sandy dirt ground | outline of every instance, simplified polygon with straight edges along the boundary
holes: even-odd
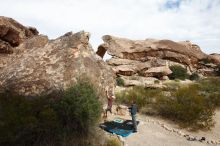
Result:
[[[177,132],[173,132],[173,130],[168,130],[162,126],[160,125],[167,125],[164,127],[170,127],[167,129],[174,129],[178,131],[181,131],[181,133],[187,134],[191,136],[200,138],[202,137],[206,137],[206,140],[220,141],[220,110],[217,110],[214,118],[216,122],[215,127],[212,128],[211,131],[205,131],[191,132],[181,129],[176,125],[168,121],[164,120],[163,119],[149,116],[138,115],[137,119],[141,122],[140,123],[138,127],[138,132],[132,134],[125,138],[123,138],[125,146],[205,146],[218,145],[216,144],[208,144],[207,141],[203,142],[195,141],[190,141],[185,137]],[[118,117],[125,119],[130,119],[130,116],[109,115],[107,121],[112,120]]]

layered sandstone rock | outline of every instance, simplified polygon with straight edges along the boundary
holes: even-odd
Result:
[[[219,54],[213,53],[215,54],[211,54],[208,56],[208,60],[211,62],[215,63],[216,64],[220,64],[220,54]]]
[[[193,44],[188,41],[182,42],[176,42],[168,40],[155,40],[151,39],[141,40],[131,40],[123,38],[113,37],[114,36],[105,35],[107,36],[103,36],[104,44],[100,45],[97,53],[102,52],[105,50],[112,56],[125,59],[143,61],[149,60],[150,57],[156,57],[162,59],[174,61],[186,65],[192,65],[192,66],[196,65],[199,61],[200,60],[206,57],[207,55],[203,53],[197,45]]]
[[[200,47],[188,41],[176,42],[169,40],[157,40],[153,39],[139,40],[133,40],[111,36],[106,34],[103,38],[104,43],[99,46],[97,53],[99,56],[103,57],[106,52],[113,57],[109,60],[107,62],[113,69],[115,73],[119,76],[129,76],[156,77],[157,79],[166,80],[168,79],[168,75],[173,72],[168,67],[174,65],[179,65],[187,69],[189,74],[196,72],[204,75],[211,74],[215,71],[215,67],[219,60],[219,56],[215,54],[211,55],[207,55],[201,51]],[[123,77],[126,85],[146,85],[141,81],[137,80],[133,80]],[[204,63],[204,60],[209,60],[209,63]]]
[[[31,27],[26,27],[22,25],[16,21],[11,18],[0,16],[0,53],[12,53],[13,51],[13,47],[15,47],[22,43],[23,41],[36,35],[38,35],[38,31],[35,28]]]
[[[0,16],[0,69],[2,70],[6,65],[15,59],[17,54],[16,52],[21,52],[25,50],[21,50],[19,51],[19,48],[27,48],[29,49],[34,48],[35,45],[37,48],[36,44],[41,45],[45,45],[45,43],[39,43],[37,40],[34,44],[30,42],[28,47],[18,47],[21,43],[25,42],[25,41],[34,37],[37,37],[36,39],[41,39],[41,37],[38,38],[38,31],[35,28],[31,27],[26,27],[16,21],[11,18]],[[43,39],[47,42],[49,40],[46,38]]]
[[[97,55],[95,53],[89,43],[89,33],[83,31],[73,34],[72,32],[68,33],[63,36],[51,41],[47,42],[47,37],[41,36],[34,37],[26,41],[15,49],[16,57],[14,57],[14,60],[7,64],[7,66],[0,70],[0,90],[9,90],[13,92],[28,96],[33,96],[41,94],[48,94],[54,91],[58,90],[62,90],[67,88],[73,85],[77,82],[80,77],[88,78],[98,91],[103,94],[106,87],[114,86],[115,82],[114,74],[111,68]]]

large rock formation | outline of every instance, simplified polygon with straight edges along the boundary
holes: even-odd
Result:
[[[25,40],[34,36],[34,35],[38,35],[38,31],[35,28],[31,27],[26,27],[17,22],[11,18],[7,18],[7,17],[0,16],[0,53],[12,53],[13,51],[13,47],[15,47],[22,43]]]
[[[99,56],[103,57],[106,52],[113,57],[107,61],[108,63],[113,69],[117,75],[122,76],[135,76],[140,77],[138,76],[149,77],[155,77],[159,79],[167,79],[167,75],[172,73],[168,66],[175,65],[180,65],[186,68],[189,73],[196,72],[200,73],[205,75],[207,73],[209,74],[214,72],[215,65],[218,61],[218,55],[207,55],[201,51],[200,47],[188,41],[179,42],[175,42],[170,40],[157,40],[153,39],[139,40],[130,40],[125,38],[121,38],[108,35],[103,36],[104,43],[99,46],[97,53]],[[204,60],[208,60],[212,63],[214,63],[214,65],[206,63],[204,63]]]
[[[103,48],[108,51],[109,54],[115,57],[126,59],[144,61],[149,60],[149,57],[156,57],[158,58],[170,60],[181,63],[181,64],[190,65],[194,66],[195,65],[202,59],[207,56],[200,49],[197,45],[193,44],[188,41],[182,42],[176,42],[168,40],[152,40],[154,39],[139,40],[135,41],[127,39],[115,37],[107,35],[102,37],[105,43],[99,47],[99,51]]]
[[[211,54],[208,56],[208,60],[211,62],[215,63],[216,64],[220,64],[220,54],[219,54],[213,53],[215,54]]]
[[[36,36],[38,36],[38,32],[35,28],[31,27],[26,27],[16,21],[11,18],[0,16],[0,69],[2,69],[11,61],[14,56],[13,52],[14,52],[16,47],[18,46],[26,40]],[[43,45],[44,44],[38,43],[39,45]],[[46,40],[47,42],[47,39]]]
[[[9,57],[6,53],[5,56],[6,58],[10,58],[4,63],[6,64],[0,71],[0,91],[6,90],[27,96],[33,96],[41,94],[48,94],[54,91],[58,90],[62,90],[67,88],[73,85],[82,77],[90,80],[91,82],[100,93],[104,94],[104,91],[107,86],[114,86],[115,82],[115,76],[111,68],[97,55],[95,53],[89,43],[89,33],[83,31],[74,34],[70,32],[54,40],[48,41],[47,37],[40,35],[32,37],[29,39],[24,39],[22,43],[17,47],[13,48],[13,52]],[[2,59],[3,53],[1,57]]]

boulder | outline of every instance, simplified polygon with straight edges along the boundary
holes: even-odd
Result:
[[[208,56],[208,60],[213,63],[218,64],[220,64],[220,54],[213,53],[215,54],[211,54]]]
[[[0,16],[0,69],[2,70],[5,66],[16,58],[18,50],[19,52],[21,52],[25,50],[21,50],[19,51],[19,48],[23,48],[22,49],[26,48],[30,49],[33,48],[32,45],[33,44],[30,40],[28,43],[23,43],[27,40],[32,38],[36,36],[37,37],[38,36],[38,32],[35,28],[31,27],[26,27],[11,18]],[[46,43],[35,41],[33,46],[36,46],[37,48],[36,44],[42,46],[46,44],[48,40],[46,36],[44,39],[46,42]],[[30,46],[23,47],[19,47],[20,44],[23,44],[21,43],[26,44]]]
[[[172,73],[172,71],[168,68],[170,67],[164,66],[160,67],[153,67],[147,70],[143,73],[144,75],[144,76],[148,77],[152,77],[163,78],[161,77],[166,76]]]
[[[17,47],[13,48],[13,53],[11,54],[7,54],[3,53],[2,55],[0,52],[0,69],[3,70],[3,68],[7,66],[12,62],[16,60],[16,58],[18,58],[22,56],[24,52],[28,51],[32,51],[30,50],[45,46],[48,42],[49,41],[47,36],[41,35],[37,35],[39,36],[35,36],[27,40],[23,40],[25,41]]]
[[[0,53],[12,53],[13,51],[13,49],[12,48],[17,46],[23,42],[23,41],[36,35],[38,35],[38,31],[35,28],[31,27],[26,27],[22,25],[16,21],[11,18],[6,17],[2,16],[0,16]]]
[[[109,54],[116,57],[125,59],[142,61],[146,61],[151,57],[156,57],[161,59],[165,59],[177,62],[185,65],[189,65],[193,66],[197,64],[200,60],[208,56],[200,50],[199,46],[195,45],[188,41],[180,42],[176,42],[169,40],[157,40],[153,39],[139,40],[130,40],[125,38],[121,38],[108,35],[104,35],[103,38],[104,44],[100,45],[98,49],[103,50],[107,50],[108,54]]]
[[[70,87],[76,83],[81,77],[89,79],[96,89],[103,95],[107,86],[115,86],[115,76],[111,68],[97,55],[95,53],[89,43],[89,33],[82,31],[75,34],[71,32],[64,35],[54,40],[47,41],[47,37],[43,36],[37,36],[27,40],[17,48],[15,49],[16,55],[11,62],[7,64],[4,68],[0,70],[0,87],[1,91],[8,90],[12,92],[31,97],[42,94],[49,94],[54,91],[63,90]]]
[[[166,86],[162,86],[164,85],[157,83],[159,84],[155,84],[155,81],[158,81],[158,79],[153,77],[149,77],[135,76],[120,76],[121,80],[122,78],[124,82],[124,86],[128,87],[131,86],[142,86],[152,88],[163,88]]]

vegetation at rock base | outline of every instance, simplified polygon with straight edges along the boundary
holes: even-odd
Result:
[[[198,74],[196,73],[192,73],[189,77],[190,80],[199,80],[200,78]]]
[[[154,97],[159,95],[160,93],[161,95],[161,91],[158,89],[153,89],[155,90],[149,89],[145,89],[144,87],[140,86],[134,86],[133,88],[129,90],[123,91],[121,93],[117,93],[116,95],[117,99],[116,97],[116,102],[121,103],[123,103],[129,105],[131,104],[133,100],[135,100],[138,107],[140,109],[149,104],[153,102],[152,101]]]
[[[161,116],[165,117],[174,121],[180,124],[180,126],[187,127],[191,129],[208,129],[214,124],[213,121],[212,117],[214,113],[214,107],[209,101],[209,99],[204,96],[200,95],[199,92],[198,87],[195,85],[189,85],[191,86],[182,87],[175,92],[173,92],[169,98],[164,96],[162,96],[156,99],[157,106],[156,104],[155,108]]]
[[[55,146],[68,145],[92,145],[90,139],[95,133],[95,126],[100,116],[101,109],[101,105],[99,101],[95,91],[89,83],[82,82],[58,94],[53,94],[43,97],[38,97],[31,99],[25,97],[14,95],[10,93],[2,93],[0,96],[0,145],[8,146],[41,145],[51,145]]]
[[[220,76],[220,63],[218,66],[217,64],[216,71],[218,76]]]
[[[170,70],[172,71],[172,74],[169,75],[169,78],[172,79],[177,79],[184,80],[188,78],[189,76],[187,73],[187,69],[186,69],[181,66],[177,65],[172,65],[174,66],[170,66]]]
[[[213,118],[214,113],[215,109],[220,106],[220,78],[206,78],[208,79],[203,79],[191,84],[187,85],[181,85],[177,83],[175,84],[167,85],[168,87],[162,90],[160,89],[152,89],[141,87],[135,87],[131,89],[123,91],[117,94],[116,93],[117,98],[117,102],[122,103],[129,105],[134,98],[137,103],[140,112],[147,114],[151,114],[158,115],[171,120],[175,122],[181,126],[191,130],[206,129],[210,129],[214,125]]]
[[[124,80],[122,78],[118,77],[117,76],[116,81],[117,85],[120,86],[124,86]]]
[[[122,146],[120,141],[119,140],[115,138],[110,138],[112,139],[108,139],[106,142],[105,146]]]

